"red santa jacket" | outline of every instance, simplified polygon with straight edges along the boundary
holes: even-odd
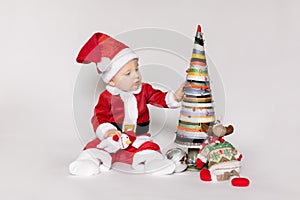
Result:
[[[112,95],[109,91],[105,90],[100,96],[97,104],[94,110],[94,115],[91,120],[95,133],[98,127],[98,126],[104,123],[110,123],[114,125],[118,129],[121,131],[124,118],[124,105],[120,95]],[[149,112],[147,104],[149,104],[160,107],[166,108],[168,107],[165,100],[167,93],[153,88],[150,84],[144,83],[143,82],[140,94],[134,94],[135,98],[136,96],[138,111],[137,126],[136,131],[137,135],[142,134],[148,132],[149,126]]]

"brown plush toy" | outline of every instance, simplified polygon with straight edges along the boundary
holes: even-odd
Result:
[[[241,155],[232,144],[224,140],[223,137],[233,133],[234,129],[232,125],[227,126],[223,126],[219,121],[212,127],[204,126],[208,135],[206,140],[200,147],[196,162],[197,168],[202,169],[200,172],[200,179],[203,181],[219,181],[228,180],[233,177],[231,181],[232,185],[235,186],[245,187],[249,185],[250,181],[246,178],[241,178],[239,174],[241,166],[242,153]],[[203,168],[205,164],[207,164],[208,168]]]

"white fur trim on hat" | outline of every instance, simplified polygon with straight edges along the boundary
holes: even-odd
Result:
[[[111,60],[110,64],[106,59],[102,64],[102,62],[97,65],[99,70],[102,72],[101,75],[104,82],[108,83],[118,72],[122,67],[130,61],[134,59],[138,59],[138,55],[131,49],[130,48],[126,48],[122,50]]]

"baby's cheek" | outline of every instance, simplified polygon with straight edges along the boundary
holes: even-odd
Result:
[[[116,87],[117,87],[122,90],[125,91],[130,91],[131,87],[133,83],[133,82],[130,78],[124,77],[123,79],[122,77],[116,85]]]

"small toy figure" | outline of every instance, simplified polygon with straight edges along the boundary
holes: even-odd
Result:
[[[97,137],[94,141],[89,142],[76,160],[70,164],[69,169],[70,173],[74,175],[86,176],[93,175],[111,168],[112,163],[119,162],[131,164],[134,169],[147,173],[158,174],[170,174],[174,172],[176,168],[176,164],[162,155],[158,144],[153,141],[149,132],[149,112],[147,104],[165,108],[176,108],[180,106],[180,102],[183,97],[183,92],[184,84],[174,93],[170,91],[164,92],[153,88],[149,83],[142,83],[142,78],[139,70],[137,54],[126,45],[103,33],[95,33],[81,49],[77,58],[77,62],[85,64],[91,63],[95,63],[103,81],[107,83],[106,90],[101,93],[92,118],[92,124]],[[122,148],[120,143],[116,142],[117,138],[127,137],[131,139],[131,144],[126,148]],[[122,136],[121,132],[127,134]]]
[[[121,136],[117,135],[117,134],[112,137],[107,138],[107,140],[105,140],[96,147],[101,148],[103,148],[108,147],[111,143],[115,148],[116,149],[127,149],[129,146],[133,141],[136,138],[134,137],[133,137],[134,139],[130,139],[129,135],[128,135],[129,132],[126,133],[128,134],[123,133],[122,132]],[[131,135],[133,135],[132,133]]]
[[[241,155],[232,144],[224,140],[223,137],[232,133],[233,131],[233,126],[229,125],[228,127],[223,126],[221,123],[217,122],[212,128],[207,126],[204,128],[207,130],[208,136],[204,143],[200,147],[196,162],[197,168],[202,169],[200,172],[200,177],[202,181],[218,181],[229,180],[231,176],[236,177],[232,179],[232,185],[237,186],[248,186],[250,182],[247,178],[241,178],[239,174],[241,166],[242,153]],[[208,168],[202,168],[207,164]]]

